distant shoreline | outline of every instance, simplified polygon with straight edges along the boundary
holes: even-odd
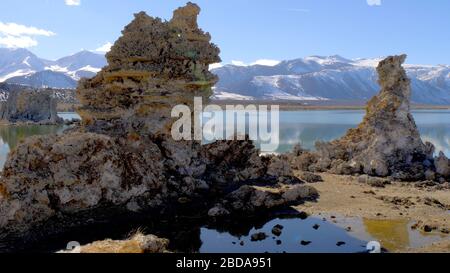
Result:
[[[308,111],[331,110],[366,110],[366,105],[362,103],[353,105],[344,103],[328,104],[321,102],[312,102],[307,105],[304,104],[307,102],[300,102],[296,103],[283,101],[254,101],[220,100],[211,100],[209,104],[215,104],[224,107],[227,105],[241,105],[246,106],[251,104],[254,105],[279,105],[281,111],[292,111],[303,110]],[[419,105],[412,105],[412,110],[450,110],[450,105]],[[74,104],[58,104],[57,108],[58,112],[76,112],[78,105]]]
[[[211,103],[223,107],[227,105],[241,105],[245,106],[250,105],[279,105],[281,110],[285,111],[306,110],[312,110],[310,111],[319,110],[366,110],[366,103],[349,104],[345,104],[345,102],[332,102],[330,103],[313,101],[315,102],[298,102],[298,103],[282,101],[255,101],[221,100],[211,100]],[[429,105],[413,104],[412,107],[413,110],[450,110],[450,105]]]

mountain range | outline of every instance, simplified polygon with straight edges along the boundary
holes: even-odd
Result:
[[[381,59],[349,59],[336,55],[334,56],[313,56],[292,60],[283,61],[275,65],[251,65],[247,66],[227,65],[213,69],[212,72],[218,75],[220,80],[215,87],[213,99],[219,100],[278,101],[286,101],[332,103],[338,102],[342,104],[364,103],[376,94],[379,90],[377,79],[376,67]],[[0,82],[37,87],[48,87],[62,89],[71,89],[75,88],[79,79],[83,77],[93,77],[106,63],[105,56],[88,51],[83,51],[54,61],[42,59],[26,49],[12,49],[0,48]],[[416,65],[406,64],[404,66],[412,83],[412,99],[414,103],[423,104],[450,105],[450,65]]]
[[[265,100],[337,102],[359,102],[364,103],[379,92],[378,78],[376,68],[381,59],[360,59],[352,60],[337,55],[333,56],[314,56],[281,62],[273,66],[254,65],[246,66],[227,65],[212,70],[220,79],[215,88],[214,98],[220,100]],[[408,65],[404,66],[411,80],[412,90],[412,102],[419,104],[450,105],[450,65]]]
[[[26,49],[16,49],[0,48],[0,82],[4,82],[16,84],[27,85],[39,88],[41,87],[64,88],[70,89],[75,88],[78,80],[83,77],[93,77],[102,67],[106,65],[106,61],[105,56],[88,51],[82,51],[73,55],[53,61],[40,58]]]

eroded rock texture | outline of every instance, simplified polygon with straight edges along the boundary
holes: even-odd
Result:
[[[42,91],[36,91],[28,89],[22,89],[20,90],[14,90],[9,93],[9,96],[7,101],[1,104],[0,109],[0,121],[7,123],[26,123],[49,124],[58,124],[64,122],[57,114],[57,102],[52,96],[52,92]]]
[[[93,79],[82,81],[78,89],[78,97],[83,106],[79,111],[89,131],[102,131],[119,133],[132,131],[148,134],[163,134],[169,132],[173,120],[170,115],[173,106],[181,104],[188,105],[193,109],[194,96],[201,97],[206,101],[212,93],[211,88],[218,80],[216,76],[209,72],[209,64],[220,62],[218,47],[210,42],[211,36],[198,28],[197,17],[200,11],[199,7],[193,3],[175,11],[172,20],[165,22],[158,18],[153,18],[142,12],[135,15],[135,20],[125,27],[123,35],[114,45],[107,55],[108,65]]]
[[[384,177],[389,176],[402,180],[423,180],[427,171],[434,172],[433,162],[434,146],[429,143],[425,143],[421,140],[419,132],[410,111],[410,99],[411,93],[410,82],[402,65],[406,59],[406,55],[388,57],[378,65],[379,83],[382,91],[368,103],[366,115],[363,122],[356,129],[352,129],[342,138],[329,143],[317,143],[317,154],[300,151],[296,160],[296,164],[305,165],[314,171],[323,171],[327,170],[337,174],[365,174]],[[441,170],[446,169],[441,166]]]
[[[173,121],[169,116],[172,106],[182,103],[192,107],[194,95],[208,98],[216,79],[208,70],[208,64],[219,61],[219,49],[209,42],[211,36],[198,29],[196,21],[199,10],[198,6],[190,3],[185,7],[176,10],[171,21],[165,23],[140,12],[131,24],[126,27],[121,38],[116,42],[108,56],[108,65],[94,79],[81,81],[78,91],[83,107],[79,110],[84,122],[81,127],[61,135],[29,138],[9,155],[0,184],[0,229],[7,232],[20,232],[41,227],[39,232],[50,228],[57,233],[59,228],[51,227],[48,223],[71,221],[73,215],[85,215],[95,221],[106,210],[145,213],[152,210],[161,213],[178,213],[181,208],[207,217],[209,210],[217,204],[222,204],[227,207],[230,213],[252,213],[300,202],[318,194],[311,187],[300,185],[301,181],[292,177],[288,161],[283,157],[260,157],[259,152],[250,141],[222,141],[205,146],[193,141],[175,141],[168,135],[170,126]],[[258,186],[283,187],[281,193],[269,194]]]

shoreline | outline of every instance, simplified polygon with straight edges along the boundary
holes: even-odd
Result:
[[[211,100],[209,104],[215,104],[219,106],[224,107],[227,105],[241,105],[245,106],[252,105],[279,105],[281,111],[294,111],[303,110],[307,111],[336,110],[366,110],[366,104],[357,105],[347,104],[316,104],[306,105],[300,102],[296,103],[281,101],[249,101],[217,100]],[[411,107],[412,110],[450,110],[450,105],[427,105],[413,104]]]
[[[398,230],[398,223],[403,223],[405,231],[409,230],[419,232],[425,236],[431,236],[442,237],[436,242],[417,247],[409,245],[408,237],[404,238],[406,244],[398,244],[390,252],[445,252],[450,253],[450,219],[449,215],[450,207],[450,196],[448,189],[437,189],[427,186],[420,188],[417,183],[395,182],[382,188],[373,187],[367,184],[358,182],[358,178],[353,176],[337,175],[326,173],[318,173],[325,181],[312,184],[319,192],[320,196],[316,202],[308,202],[293,208],[314,215],[320,215],[345,229],[349,225],[341,218],[358,218],[367,221],[383,223],[377,226],[378,231],[383,230],[385,235],[375,239],[382,241],[386,245],[391,245],[398,239],[387,231]],[[355,235],[360,232],[353,230]]]

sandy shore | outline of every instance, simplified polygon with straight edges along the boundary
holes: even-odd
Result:
[[[394,247],[395,252],[450,252],[450,237],[448,233],[450,226],[450,195],[449,190],[438,190],[430,188],[418,188],[412,183],[400,183],[396,182],[383,188],[376,188],[363,183],[359,183],[356,177],[325,174],[320,174],[324,181],[313,185],[319,191],[320,197],[317,203],[307,203],[296,208],[314,215],[321,215],[325,218],[338,219],[342,217],[356,217],[364,220],[366,224],[370,223],[369,228],[375,233],[384,226],[391,225],[394,230],[402,223],[405,227],[403,232],[408,236],[407,223],[417,224],[414,228],[408,227],[429,236],[440,236],[441,240],[437,243],[415,249],[406,244],[397,243]],[[340,221],[335,221],[338,225]],[[409,239],[404,237],[404,241]]]

